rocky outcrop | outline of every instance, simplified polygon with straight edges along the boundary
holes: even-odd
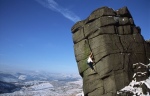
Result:
[[[116,96],[117,92],[118,91],[128,85],[134,79],[133,77],[135,73],[139,71],[144,70],[145,74],[140,77],[141,78],[135,77],[139,79],[137,80],[142,80],[147,79],[149,75],[148,71],[144,66],[140,69],[136,69],[137,67],[141,65],[137,65],[143,63],[141,64],[147,65],[149,62],[148,58],[150,58],[150,44],[146,43],[141,34],[141,29],[135,25],[132,17],[127,7],[120,8],[119,10],[114,10],[111,8],[105,7],[101,7],[103,8],[98,8],[97,10],[93,11],[87,19],[77,22],[72,28],[74,47],[75,56],[78,66],[78,68],[79,72],[83,79],[83,87],[84,95],[87,96]],[[94,56],[94,60],[95,62],[93,66],[94,66],[95,71],[91,70],[87,63],[87,59],[90,53],[91,52],[92,52]],[[121,96],[126,96],[124,95],[118,95]]]

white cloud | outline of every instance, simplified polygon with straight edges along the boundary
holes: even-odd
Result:
[[[35,0],[44,6],[45,7],[49,9],[60,13],[65,17],[70,20],[74,22],[80,21],[80,18],[75,14],[69,10],[62,7],[56,2],[53,0]]]

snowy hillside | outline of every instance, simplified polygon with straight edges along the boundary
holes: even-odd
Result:
[[[82,78],[77,74],[71,74],[57,73],[41,72],[37,72],[32,71],[28,72],[0,72],[0,96],[85,96],[83,95],[82,86]],[[117,92],[117,94],[123,94],[124,96],[128,96],[126,94],[129,96],[150,96],[150,77],[145,80],[136,80],[141,77],[140,76],[148,74],[144,71],[142,72],[137,72],[134,74],[133,75],[133,79],[128,86],[126,86]],[[143,65],[136,68],[140,69],[143,66],[147,68],[149,68],[149,65],[146,65],[141,63],[137,63],[132,65],[138,65],[136,64]]]
[[[0,96],[74,96],[82,92],[82,81],[81,77],[77,74],[65,74],[42,72],[15,72],[12,73],[0,72],[0,74],[4,74],[0,76],[0,89],[3,91],[0,91]]]

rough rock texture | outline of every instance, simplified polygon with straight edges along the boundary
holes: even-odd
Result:
[[[77,61],[79,72],[83,79],[83,89],[85,96],[116,96],[117,91],[128,85],[133,79],[133,77],[134,73],[142,70],[146,73],[143,77],[139,78],[137,76],[138,80],[143,80],[149,76],[148,71],[146,68],[136,69],[138,67],[137,63],[142,63],[147,65],[149,62],[148,58],[150,58],[150,44],[146,42],[143,38],[141,34],[141,29],[135,25],[132,17],[127,7],[120,8],[120,9],[115,11],[111,8],[106,7],[102,7],[92,12],[88,18],[82,21],[77,22],[72,28],[71,30],[73,34],[74,49],[76,61]],[[90,53],[91,52],[92,52],[94,56],[95,64],[93,65],[96,71],[95,73],[87,64],[87,59]],[[126,96],[124,95],[118,95],[121,96]]]

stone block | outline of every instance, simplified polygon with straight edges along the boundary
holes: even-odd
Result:
[[[99,18],[101,23],[101,26],[105,26],[112,25],[118,24],[117,23],[114,18],[115,17],[104,16],[106,17],[103,17]]]
[[[144,64],[148,64],[149,62],[148,58],[146,57],[145,53],[137,53],[135,54],[137,59],[138,59],[138,61]]]
[[[145,53],[145,48],[143,43],[133,43],[131,46],[130,50],[132,50],[132,52],[136,53],[140,53],[143,54],[141,53],[145,54],[146,52]]]
[[[110,92],[111,93],[107,93],[100,96],[116,96],[116,93]]]
[[[119,17],[119,25],[125,25],[130,24],[129,18],[127,17]]]
[[[77,62],[81,60],[87,59],[91,51],[90,50],[89,44],[87,39],[85,39],[79,42],[74,45],[74,49],[76,60]]]
[[[89,96],[95,96],[102,95],[104,93],[104,89],[105,88],[102,87],[98,88],[92,92],[87,95]]]
[[[113,34],[115,35],[103,34],[105,35],[100,35],[96,37],[89,40],[89,41],[91,48],[92,49],[96,48],[105,44],[110,43],[119,43],[120,42],[119,39],[118,35]]]
[[[125,57],[124,54],[118,53],[117,54],[112,54],[106,57],[107,58],[107,63],[111,64],[112,67],[113,68],[113,70],[119,70],[124,68],[124,63],[127,63],[128,61],[124,61],[124,58]],[[118,60],[119,57],[119,60]],[[108,58],[107,57],[108,57]]]
[[[132,53],[131,52],[130,57],[131,58],[133,59],[130,59],[130,62],[131,64],[135,64],[141,62],[139,63],[148,64],[149,62],[149,61],[146,57],[145,53]]]
[[[77,63],[78,65],[78,69],[80,74],[84,74],[82,73],[89,68],[88,64],[87,63],[87,59],[83,59],[85,60],[81,60]]]
[[[132,69],[132,64],[130,62],[130,53],[121,53],[120,55],[120,59],[122,59],[123,70],[127,72],[128,72],[132,71],[129,69]]]
[[[121,8],[116,11],[117,15],[117,16],[126,17],[132,18],[132,17],[127,7],[126,6],[122,8]]]
[[[94,70],[95,70],[95,66],[93,64],[94,69],[93,71],[90,67],[86,70],[84,71],[83,76],[87,76],[96,74],[96,72]]]
[[[142,74],[147,74],[148,72],[147,72],[147,68],[141,68],[139,67],[139,69],[134,69],[134,71],[136,73],[142,72]],[[147,72],[147,73],[146,73]],[[140,74],[141,74],[141,73]]]
[[[120,38],[121,43],[124,49],[124,51],[129,52],[133,51],[132,50],[132,44],[134,43],[134,39],[132,35],[121,35]]]
[[[84,27],[85,38],[86,37],[87,37],[92,33],[99,29],[99,28],[101,25],[100,24],[100,20],[98,19],[94,20],[93,22],[87,23]]]
[[[134,41],[137,43],[144,43],[145,40],[144,40],[142,35],[138,34],[133,34]]]
[[[114,77],[115,77],[116,87],[117,92],[118,91],[122,89],[123,88],[125,87],[123,86],[127,86],[130,82],[128,78],[128,73],[124,72],[126,71],[120,70],[118,71],[116,71]]]
[[[117,23],[114,19],[114,17],[110,17],[106,16],[105,17],[101,17],[97,19],[93,20],[95,21],[87,22],[86,25],[84,27],[85,37],[86,37],[91,33],[99,29],[100,27],[105,26],[115,25]]]
[[[132,18],[124,17],[118,17],[119,21],[119,25],[122,25],[120,26],[125,25],[134,25],[134,22]]]
[[[82,20],[84,21],[79,21],[75,24],[73,25],[71,29],[72,33],[74,33],[83,27],[86,20]]]
[[[121,52],[120,48],[119,50],[117,46],[114,45],[116,44],[108,43],[106,44],[105,44],[101,46],[97,47],[94,49],[92,51],[94,55],[94,58],[95,62],[96,62],[100,60],[104,57],[108,55]]]
[[[117,35],[100,35],[96,37],[89,40],[90,45],[93,53],[94,54],[95,62],[99,61],[101,58],[107,55],[116,53],[121,52],[123,52],[123,49],[119,39],[119,36]]]
[[[81,29],[74,33],[73,36],[73,40],[74,44],[75,44],[80,41],[84,39],[85,36],[84,35],[83,28],[81,28]]]
[[[133,18],[129,18],[129,21],[131,25],[135,26]]]
[[[141,53],[145,52],[143,41],[143,39],[139,36],[141,35],[137,34],[135,35],[122,35],[120,36],[120,40],[124,49],[124,52],[130,52]]]
[[[124,50],[122,44],[120,42],[118,42],[116,43],[115,44],[117,48],[118,46],[119,52],[124,52]]]
[[[91,33],[88,37],[90,39],[95,37],[99,35],[108,34],[115,34],[116,33],[115,26],[103,26],[105,27],[101,27],[99,28],[95,31]]]
[[[117,29],[117,33],[121,35],[125,34],[124,33],[123,26],[118,26]]]
[[[101,77],[102,75],[102,78],[107,74],[112,71],[119,70],[124,68],[125,64],[128,64],[129,62],[129,58],[127,54],[125,55],[126,54],[115,53],[117,54],[113,54],[109,55],[102,59],[97,63],[96,62],[95,69],[96,67],[96,71]],[[123,59],[126,58],[125,60]]]
[[[89,41],[91,48],[92,49],[96,48],[105,44],[105,42],[111,42],[111,38],[108,38],[111,36],[107,35],[100,35],[96,37],[89,40]]]
[[[136,75],[135,77],[137,82],[142,81],[148,79],[149,76],[147,75]]]
[[[114,76],[110,76],[104,79],[104,87],[105,93],[111,93],[109,92],[115,93],[116,91],[116,85],[117,81],[116,83],[115,80]],[[108,94],[107,96],[109,96]],[[110,96],[111,96],[111,95],[110,94]]]
[[[150,94],[150,89],[144,82],[141,86],[142,90],[144,94]]]
[[[140,31],[138,27],[132,26],[132,30],[133,34],[140,34]]]
[[[150,60],[150,53],[146,52],[147,59],[148,57]]]
[[[118,53],[116,54],[112,54],[112,56],[110,60],[110,61],[113,65],[113,69],[114,71],[119,70],[123,70],[128,71],[128,69],[130,66],[129,67],[130,61],[130,57],[128,53]],[[119,59],[120,60],[117,59],[118,57]],[[111,61],[112,59],[112,63]],[[114,56],[116,57],[113,57]]]
[[[144,45],[145,47],[147,59],[148,57],[150,60],[150,43],[146,42],[145,43]]]
[[[104,52],[110,54],[110,53],[114,53],[117,52],[115,53],[119,52],[120,52],[120,51],[116,45],[114,44],[116,43],[108,43],[101,45],[95,48],[93,48],[92,53],[93,51],[94,55],[97,55]],[[104,56],[106,55],[102,55],[102,57]]]
[[[83,80],[86,81],[92,81],[100,79],[100,77],[98,73],[92,75],[88,75],[84,74]]]
[[[110,65],[107,61],[107,57],[105,60],[105,58],[103,59],[96,64],[96,73],[97,71],[100,75],[102,79],[103,77],[104,76],[108,73],[112,71],[113,69],[111,65],[111,63]]]
[[[85,96],[87,95],[87,94],[92,92],[98,88],[104,87],[103,86],[103,80],[99,79],[99,78],[98,74],[93,74],[95,75],[85,76],[83,79],[83,89]],[[103,92],[103,91],[102,90],[102,92]]]
[[[122,43],[133,43],[135,42],[133,36],[134,35],[120,35],[120,39]],[[128,45],[130,44],[126,44]]]
[[[125,25],[127,26],[123,26],[124,33],[125,35],[130,34],[132,34],[131,25]]]
[[[133,33],[132,30],[131,25],[125,25],[123,26],[118,26],[117,29],[117,33],[120,35],[129,35]]]
[[[105,6],[100,8],[99,8],[92,12],[90,16],[88,18],[89,21],[94,19],[97,18],[101,17],[102,16],[115,16],[115,11],[111,8],[109,8]]]
[[[102,86],[101,82],[103,81],[96,80],[95,81],[89,82],[84,82],[87,83],[83,85],[84,91],[85,89],[84,94],[87,94],[97,89],[97,88],[101,88]],[[100,91],[102,91],[101,94],[103,93],[103,90]]]

